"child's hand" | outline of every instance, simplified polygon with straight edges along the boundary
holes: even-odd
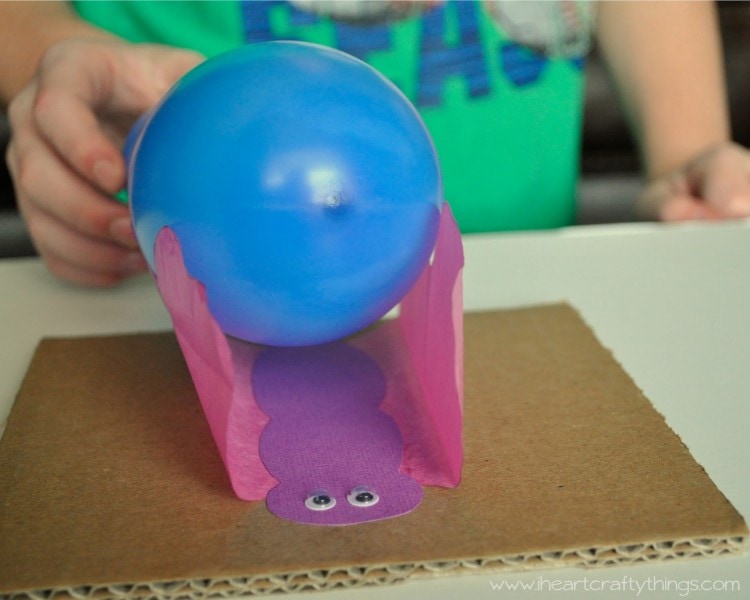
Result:
[[[138,251],[127,208],[110,197],[124,186],[126,167],[121,152],[124,136],[137,117],[156,103],[179,77],[203,59],[193,52],[156,45],[135,45],[122,42],[73,39],[53,45],[44,56],[34,79],[11,103],[8,112],[13,136],[6,157],[14,182],[19,206],[38,252],[50,270],[60,278],[91,285],[111,285],[146,268],[145,261]]]
[[[750,150],[733,143],[724,143],[707,151],[673,172],[653,180],[645,189],[638,200],[637,209],[640,215],[646,218],[669,221],[736,219],[750,216]]]

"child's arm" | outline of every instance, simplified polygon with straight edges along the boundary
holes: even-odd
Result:
[[[730,218],[750,215],[750,155],[747,150],[731,143],[731,139],[716,10],[712,1],[644,2],[608,1],[599,4],[597,30],[600,46],[641,149],[644,167],[650,183],[639,201],[644,216],[673,220],[697,218]]]

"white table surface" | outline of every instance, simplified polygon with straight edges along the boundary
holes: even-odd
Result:
[[[750,301],[750,226],[747,222],[677,226],[638,224],[579,227],[547,232],[466,237],[465,304],[467,310],[524,306],[565,300],[575,306],[691,450],[693,455],[738,510],[750,519]],[[116,289],[92,290],[56,282],[36,259],[0,260],[0,423],[4,424],[37,342],[44,336],[70,336],[168,329],[171,323],[148,275],[135,279]],[[630,591],[588,592],[592,598],[750,598],[750,555],[592,570],[569,569],[443,577],[387,587],[325,593],[335,600],[430,598],[541,598],[580,597],[584,589],[626,587]],[[720,592],[689,591],[684,588],[690,581],[722,586],[725,581],[738,581],[741,590]],[[541,586],[544,590],[493,590],[501,580],[511,585]],[[577,585],[578,592],[550,591]],[[316,599],[322,593],[302,596]]]

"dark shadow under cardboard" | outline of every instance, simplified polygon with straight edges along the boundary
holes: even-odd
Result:
[[[287,522],[270,515],[263,502],[248,503],[234,498],[173,333],[45,340],[40,344],[14,407],[0,449],[0,592],[44,590],[101,598],[123,593],[167,597],[201,596],[226,590],[246,593],[343,587],[392,582],[420,575],[482,569],[520,569],[574,565],[592,566],[736,553],[744,548],[748,531],[744,521],[639,390],[571,308],[563,305],[471,314],[465,317],[465,463],[462,482],[457,489],[427,488],[424,501],[413,513],[391,520],[346,527],[321,528]]]

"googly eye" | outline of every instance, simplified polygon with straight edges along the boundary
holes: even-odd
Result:
[[[378,503],[379,497],[374,491],[364,486],[359,486],[351,490],[347,497],[348,502],[352,505],[358,507],[368,507]]]
[[[308,509],[316,511],[324,511],[333,508],[336,504],[336,499],[328,494],[326,491],[315,491],[309,495],[305,501],[305,505]]]

